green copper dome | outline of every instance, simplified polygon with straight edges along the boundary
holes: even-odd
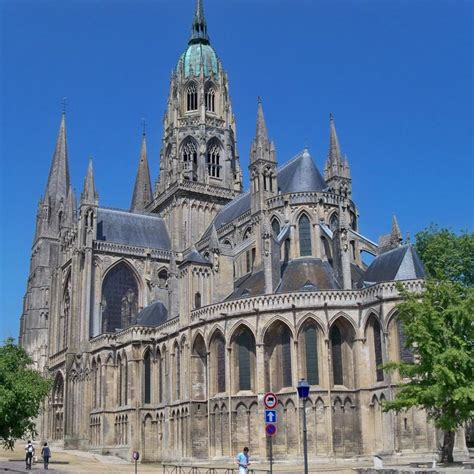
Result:
[[[178,72],[182,68],[185,77],[194,76],[199,76],[202,70],[205,77],[211,76],[211,73],[217,75],[219,68],[219,61],[213,48],[209,44],[197,43],[190,43],[185,51],[181,56],[178,62],[177,68]]]

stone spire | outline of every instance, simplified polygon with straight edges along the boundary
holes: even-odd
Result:
[[[87,173],[84,183],[84,187],[83,191],[81,195],[81,203],[84,203],[96,205],[98,204],[98,195],[96,192],[95,188],[93,171],[92,158],[89,161]]]
[[[188,44],[200,43],[207,44],[211,43],[207,31],[207,25],[204,14],[203,0],[196,0],[196,4],[195,13],[193,18],[191,36]]]
[[[330,136],[328,156],[328,160],[331,164],[340,166],[342,164],[342,160],[340,147],[335,127],[333,114],[331,112],[330,117]]]
[[[55,203],[59,203],[61,200],[66,201],[68,191],[70,184],[70,179],[68,161],[66,133],[65,118],[65,113],[62,113],[60,126],[57,138],[56,144],[44,197],[46,201],[52,205]]]
[[[131,205],[131,211],[144,211],[147,204],[148,204],[152,201],[151,183],[147,156],[146,139],[146,134],[143,132],[142,139],[140,158],[135,183]]]
[[[400,245],[400,244],[403,239],[397,219],[395,214],[392,217],[392,223],[391,230],[390,239],[393,245],[397,246]]]
[[[256,125],[256,132],[251,147],[251,152],[250,161],[251,163],[261,159],[275,162],[275,145],[269,140],[268,133],[262,106],[261,98],[258,96],[258,101]]]
[[[64,223],[64,226],[68,227],[72,227],[75,222],[76,218],[76,199],[74,191],[72,187],[73,186],[69,186],[66,203]]]

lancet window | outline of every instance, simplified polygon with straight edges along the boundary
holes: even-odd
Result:
[[[218,143],[214,142],[208,146],[207,156],[207,160],[208,172],[209,176],[216,178],[220,178],[220,173],[221,169],[220,162],[220,158],[221,148]]]
[[[237,359],[238,372],[237,385],[237,390],[253,390],[253,385],[255,354],[255,340],[253,335],[248,328],[243,328],[235,338],[235,347]]]
[[[299,232],[300,256],[306,256],[311,255],[311,237],[310,222],[308,217],[304,214],[300,217],[298,226]]]
[[[383,381],[384,379],[383,369],[380,367],[383,362],[382,354],[381,331],[380,325],[378,320],[374,319],[373,324],[373,336],[374,348],[376,372],[376,381]]]
[[[149,350],[145,354],[143,362],[144,377],[143,392],[143,402],[146,404],[151,403],[151,389],[152,385],[151,378],[151,355]]]
[[[280,224],[278,220],[277,219],[273,219],[272,224],[272,229],[274,237],[277,238],[280,232]]]
[[[302,354],[306,369],[306,379],[310,385],[318,385],[319,383],[318,349],[318,342],[317,344],[318,332],[315,322],[308,322],[304,326],[300,340],[302,347]]]
[[[198,100],[197,89],[195,83],[191,83],[187,88],[187,101],[186,106],[187,104],[186,110],[188,111],[192,111],[197,110],[198,106]]]
[[[206,110],[207,110],[211,112],[215,112],[215,91],[213,87],[209,87],[206,91],[205,96],[205,104]]]

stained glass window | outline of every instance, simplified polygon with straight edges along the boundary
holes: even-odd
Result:
[[[124,329],[133,323],[138,310],[138,289],[136,281],[132,271],[128,268],[126,264],[122,263],[113,268],[107,275],[103,283],[102,290],[102,332],[113,332],[117,329]]]
[[[383,381],[384,379],[383,369],[379,366],[383,363],[382,353],[381,336],[381,330],[379,322],[375,319],[373,325],[374,349],[375,354],[376,376],[376,381]]]
[[[239,373],[239,390],[252,390],[251,369],[252,354],[255,350],[255,343],[252,335],[248,329],[244,329],[236,338],[237,349],[238,353]]]
[[[144,403],[151,403],[151,359],[150,352],[147,351],[144,357],[144,395],[143,399]]]
[[[310,222],[308,217],[304,213],[299,220],[299,234],[300,252],[300,256],[306,256],[311,255],[311,237]]]
[[[213,88],[209,87],[206,92],[205,97],[205,104],[206,110],[213,112],[215,111],[215,92]]]
[[[317,332],[316,327],[312,324],[306,326],[304,333],[305,356],[306,364],[306,374],[307,380],[310,385],[315,385],[319,384],[318,358],[317,351]]]
[[[207,156],[208,173],[210,177],[220,178],[220,152],[221,150],[219,144],[214,143],[208,147]]]
[[[343,377],[343,371],[342,348],[342,339],[340,330],[337,326],[333,326],[330,333],[331,347],[332,360],[333,372],[333,380],[335,385],[343,385],[344,382]]]
[[[225,392],[225,342],[223,337],[221,334],[217,334],[215,339],[216,351],[215,349],[217,360],[217,392],[220,393]]]
[[[292,379],[291,356],[291,336],[289,328],[283,325],[281,332],[281,369],[283,372],[282,387],[292,387]]]

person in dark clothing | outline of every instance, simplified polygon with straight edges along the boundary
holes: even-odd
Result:
[[[47,470],[48,470],[49,458],[50,460],[51,455],[51,451],[47,444],[47,442],[45,442],[42,449],[41,454],[43,458],[44,465],[44,469]]]
[[[27,445],[25,447],[26,459],[25,457],[26,467],[27,470],[31,470],[32,462],[33,457],[35,452],[34,447],[31,441],[28,441]]]

